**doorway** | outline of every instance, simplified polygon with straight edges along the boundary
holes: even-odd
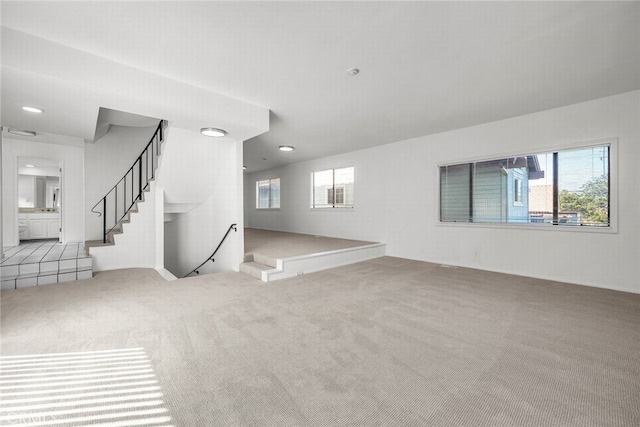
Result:
[[[18,160],[18,232],[20,241],[45,239],[62,241],[62,213],[63,209],[62,166],[60,160],[20,156]]]

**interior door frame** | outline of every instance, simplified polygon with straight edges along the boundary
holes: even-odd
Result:
[[[50,161],[57,161],[58,165],[59,188],[60,200],[59,199],[60,206],[58,210],[59,216],[59,224],[58,243],[64,243],[64,214],[65,196],[66,192],[64,190],[64,160],[59,158],[38,157],[26,155],[18,155],[17,158],[15,188],[15,194],[18,199],[19,197],[19,186],[20,164],[21,163],[20,159],[25,157]],[[16,220],[14,225],[16,231],[17,243],[20,244],[19,227],[19,204],[16,199]]]

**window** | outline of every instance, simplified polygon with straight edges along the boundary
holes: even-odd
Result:
[[[327,190],[327,194],[328,204],[332,204],[330,205],[337,204],[344,204],[344,187],[340,187],[334,186],[334,188],[328,188]],[[334,202],[334,194],[335,195],[335,204]]]
[[[276,209],[280,208],[280,178],[272,178],[274,179],[261,180],[256,182],[256,209]]]
[[[524,155],[479,162],[440,166],[440,222],[502,223],[517,223],[606,227],[610,226],[610,144],[529,155]]]
[[[353,208],[354,204],[354,167],[348,167],[344,168],[332,169],[315,172],[312,172],[312,208]]]
[[[523,202],[522,197],[522,188],[523,180],[520,178],[514,178],[514,205],[522,205]]]

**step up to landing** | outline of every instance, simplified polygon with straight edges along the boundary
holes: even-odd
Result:
[[[73,243],[61,244],[56,241],[32,241],[24,242],[17,246],[6,250],[5,255],[0,264],[1,289],[6,290],[45,285],[63,282],[87,279],[93,277],[92,257],[86,252],[82,243]]]
[[[262,271],[273,269],[274,267],[263,264],[254,261],[244,262],[244,263],[240,265],[240,271],[251,276],[260,280],[262,280]]]
[[[266,282],[288,278],[325,270],[381,257],[386,255],[386,243],[376,243],[367,245],[316,253],[276,259],[266,257],[256,253],[246,256],[244,263],[240,265],[240,271]]]

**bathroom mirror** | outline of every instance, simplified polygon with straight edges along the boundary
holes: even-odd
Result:
[[[30,175],[18,174],[19,182],[19,189],[18,208],[48,209],[57,210],[60,206],[60,181],[58,176],[50,176]]]

